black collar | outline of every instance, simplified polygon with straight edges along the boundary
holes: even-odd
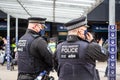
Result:
[[[88,41],[82,39],[76,35],[68,35],[67,37],[67,41],[70,42],[81,41],[79,40],[83,41],[88,42]]]
[[[74,42],[79,40],[77,36],[75,35],[68,35],[67,37],[67,41],[70,42]]]
[[[26,33],[36,34],[37,35],[41,35],[39,33],[34,31],[35,30],[27,29]]]

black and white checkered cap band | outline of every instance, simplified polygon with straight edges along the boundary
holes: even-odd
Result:
[[[46,22],[44,21],[33,20],[30,20],[29,23],[37,23],[44,24]]]
[[[87,21],[84,21],[70,26],[65,28],[68,30],[70,30],[83,26],[83,25],[87,25]],[[85,26],[88,27],[90,26]]]

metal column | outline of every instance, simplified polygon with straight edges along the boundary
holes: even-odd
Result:
[[[7,70],[10,70],[10,15],[8,13],[7,18],[7,43],[6,47],[7,59]]]
[[[110,54],[108,62],[108,80],[116,80],[116,65],[117,57],[116,59],[117,49],[117,28],[115,24],[115,0],[109,0],[109,19],[108,34],[108,38],[109,46],[108,51],[109,49]]]
[[[16,18],[16,47],[18,43],[18,18]]]

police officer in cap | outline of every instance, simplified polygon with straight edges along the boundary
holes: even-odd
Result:
[[[45,24],[46,18],[30,17],[29,19],[28,17],[29,24],[28,22],[28,27],[25,34],[19,39],[17,50],[18,50],[18,80],[34,80],[39,74],[40,73],[44,71],[45,69],[49,74],[49,72],[52,68],[52,56],[48,50],[47,47],[47,42],[41,37],[39,33],[40,33],[40,31],[44,29],[45,28],[46,28]]]
[[[63,42],[57,45],[57,49],[55,55],[55,69],[56,69],[58,74],[59,80],[99,80],[99,76],[97,70],[95,68],[95,60],[103,61],[107,60],[108,56],[108,53],[106,49],[105,49],[101,46],[102,42],[101,40],[99,44],[94,42],[92,34],[86,31],[88,27],[87,25],[86,18],[87,17],[83,16],[82,17],[75,19],[67,23],[65,23],[65,27],[66,27],[68,31],[68,35],[66,41]],[[89,51],[90,49],[90,53]]]

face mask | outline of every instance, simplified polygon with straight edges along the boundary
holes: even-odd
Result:
[[[85,39],[88,38],[86,36],[88,31],[86,30],[84,31]]]
[[[44,36],[45,32],[45,30],[40,30],[39,34],[42,36]]]
[[[85,37],[88,31],[86,29],[84,32]]]

